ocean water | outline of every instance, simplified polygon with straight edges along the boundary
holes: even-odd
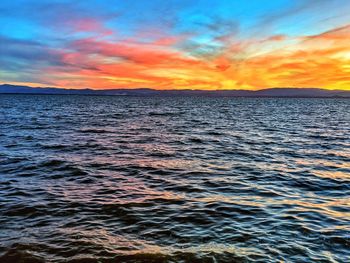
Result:
[[[0,262],[350,262],[350,99],[306,99],[171,97],[134,97],[31,95],[0,95]]]

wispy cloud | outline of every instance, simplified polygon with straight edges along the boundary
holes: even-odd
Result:
[[[350,89],[349,69],[350,51],[350,26],[344,23],[346,16],[341,18],[336,15],[350,9],[350,4],[337,6],[338,1],[317,0],[288,2],[284,5],[273,2],[244,4],[208,1],[140,1],[135,2],[121,1],[113,4],[102,1],[29,1],[27,5],[23,5],[23,0],[15,0],[0,5],[0,9],[7,12],[0,20],[6,21],[0,31],[0,61],[1,81],[39,83],[68,87],[84,87],[101,88],[124,87],[183,88],[225,89],[232,88],[252,89],[279,86],[306,86]]]

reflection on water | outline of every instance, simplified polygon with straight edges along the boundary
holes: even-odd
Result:
[[[350,101],[338,99],[288,99],[166,98],[68,96],[0,95],[0,262],[139,262],[350,262],[350,207]]]

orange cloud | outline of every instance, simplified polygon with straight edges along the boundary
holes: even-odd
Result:
[[[57,86],[72,87],[112,88],[117,87],[133,88],[140,87],[149,87],[161,89],[177,88],[212,89],[233,89],[237,88],[254,89],[273,87],[317,87],[333,89],[350,89],[350,34],[349,25],[316,35],[301,37],[290,37],[283,35],[272,36],[264,39],[250,39],[246,40],[232,39],[219,52],[199,57],[190,55],[176,45],[180,42],[187,40],[183,37],[179,38],[164,36],[160,36],[152,41],[143,43],[133,39],[118,41],[89,38],[74,41],[67,47],[59,51],[62,65],[46,68],[44,78],[54,82]],[[95,28],[93,24],[86,27]]]

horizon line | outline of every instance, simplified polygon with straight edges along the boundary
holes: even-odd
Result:
[[[249,89],[242,88],[222,89],[194,89],[189,87],[181,88],[174,88],[160,89],[153,87],[115,87],[98,89],[90,87],[69,87],[49,86],[51,85],[46,86],[43,84],[36,83],[33,85],[22,83],[0,82],[0,86],[9,85],[9,86],[26,87],[39,89],[46,88],[54,89],[69,90],[87,90],[96,91],[129,90],[136,90],[145,89],[157,91],[214,91],[212,92],[219,91],[251,91],[251,92],[267,90],[272,89],[313,89],[317,90],[338,91],[350,91],[350,86],[349,89],[345,89],[321,87],[311,87],[297,86],[299,87],[291,86],[282,86],[268,87]]]

